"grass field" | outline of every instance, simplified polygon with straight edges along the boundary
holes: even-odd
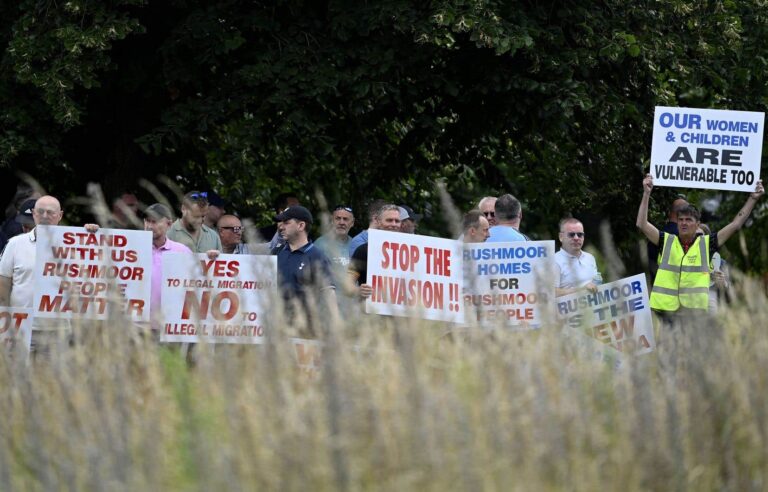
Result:
[[[0,357],[0,490],[576,490],[768,490],[768,362],[767,307],[762,287],[745,278],[737,295],[742,301],[721,313],[715,324],[661,335],[658,352],[634,359],[619,373],[600,362],[583,358],[555,328],[536,333],[450,333],[445,325],[371,316],[327,329],[319,374],[297,369],[290,329],[273,334],[265,346],[197,346],[195,363],[190,366],[176,347],[159,346],[138,336],[132,326],[82,326],[75,347],[55,353],[49,360],[26,363],[22,357]]]

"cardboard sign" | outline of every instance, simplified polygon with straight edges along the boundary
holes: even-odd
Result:
[[[316,340],[296,338],[291,338],[295,358],[298,369],[309,379],[317,379],[320,374],[322,366],[322,357],[323,343]]]
[[[373,289],[373,294],[366,301],[366,312],[386,315],[418,317],[424,319],[456,322],[461,323],[464,319],[464,311],[460,298],[463,282],[461,256],[458,243],[453,240],[417,235],[369,229],[367,273],[369,283]]]
[[[605,347],[625,354],[638,355],[653,352],[655,345],[652,317],[649,301],[649,296],[644,273],[598,286],[596,294],[581,292],[557,298],[557,316],[564,321],[566,330],[577,330],[599,342]]]
[[[65,318],[107,319],[118,313],[123,314],[133,321],[149,321],[150,280],[152,260],[151,232],[113,229],[101,229],[95,233],[89,233],[81,227],[37,226],[34,306],[35,316],[41,318]]]
[[[479,324],[487,327],[502,326],[519,330],[539,329],[547,318],[552,318],[550,299],[554,299],[553,265],[555,250],[554,241],[526,241],[505,243],[480,243],[464,245],[465,281],[464,303],[469,316],[474,315]]]
[[[15,347],[22,346],[29,352],[31,344],[32,322],[32,310],[27,308],[0,307],[0,344],[7,350],[13,350]]]
[[[277,295],[277,260],[275,256],[250,255],[221,255],[213,261],[204,254],[192,255],[180,253],[171,253],[162,256],[163,275],[161,301],[163,315],[165,322],[161,331],[161,340],[168,342],[185,342],[230,343],[254,344],[262,343],[265,327],[263,323],[271,302]]]
[[[764,118],[765,113],[686,108],[656,107],[655,113],[651,159],[651,172],[655,185],[661,186],[728,190],[753,192],[760,176]]]

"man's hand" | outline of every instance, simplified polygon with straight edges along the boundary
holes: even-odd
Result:
[[[215,249],[211,249],[211,250],[206,251],[206,255],[207,255],[209,259],[214,260],[222,253],[220,251]]]
[[[91,233],[95,233],[99,230],[100,226],[98,224],[90,223],[86,223],[88,224],[84,224],[84,227],[87,232]]]
[[[643,184],[644,192],[650,194],[652,190],[653,186],[653,179],[651,174],[646,174],[645,179],[644,177]]]
[[[764,193],[764,188],[762,182],[762,180],[758,180],[757,184],[756,185],[755,192],[752,192],[750,196],[752,198],[756,201],[758,201]]]
[[[595,283],[591,282],[582,287],[591,293],[596,293],[598,289],[598,287]]]
[[[361,297],[366,298],[370,297],[372,294],[372,290],[373,292],[372,286],[368,284],[361,284],[360,286],[359,293]]]

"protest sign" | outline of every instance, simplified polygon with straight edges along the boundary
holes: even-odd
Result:
[[[463,322],[464,312],[460,298],[463,281],[459,243],[453,240],[378,230],[369,230],[367,271],[368,281],[374,292],[366,301],[366,312],[394,316],[414,316],[422,319]]]
[[[466,277],[465,281],[464,302],[467,312],[476,317],[477,322],[484,326],[501,326],[521,330],[538,329],[547,317],[551,317],[551,305],[549,301],[555,297],[552,267],[554,255],[554,241],[528,241],[524,242],[465,244],[463,254]]]
[[[322,357],[323,343],[319,341],[315,340],[296,338],[290,338],[294,350],[294,354],[298,369],[306,376],[310,379],[317,379],[320,373],[322,365]]]
[[[171,253],[162,256],[162,268],[163,274],[161,300],[164,322],[161,334],[161,341],[195,343],[203,340],[209,343],[232,343],[253,344],[262,343],[265,329],[264,320],[270,305],[277,295],[277,265],[275,256],[249,255],[221,255],[213,261],[204,254],[192,255],[181,253]]]
[[[152,256],[150,232],[112,229],[101,229],[95,233],[90,233],[79,227],[37,226],[36,234],[35,290],[33,304],[35,316],[41,318],[65,318],[106,319],[120,312],[134,321],[149,321],[150,280]]]
[[[651,161],[651,172],[655,185],[677,187],[730,190],[752,192],[760,176],[764,118],[764,113],[687,108],[655,107]]]
[[[0,307],[0,344],[7,349],[12,349],[15,347],[22,346],[28,351],[30,350],[32,326],[32,310],[27,308],[4,307]]]
[[[601,343],[605,346],[625,354],[639,355],[653,351],[655,347],[652,318],[647,287],[644,273],[598,286],[597,293],[580,292],[557,298],[557,316],[565,322],[565,330],[577,330]]]

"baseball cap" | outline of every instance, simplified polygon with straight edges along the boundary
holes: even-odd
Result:
[[[208,204],[214,206],[221,208],[225,208],[225,202],[223,198],[214,191],[210,189],[207,193]]]
[[[398,208],[400,212],[400,219],[401,221],[410,219],[416,221],[420,220],[421,215],[414,213],[413,209],[406,205],[399,205]]]
[[[33,212],[37,199],[29,199],[23,202],[16,217],[16,221],[20,224],[26,225],[30,225],[34,224]]]
[[[166,218],[173,221],[173,215],[169,207],[161,203],[156,203],[147,207],[144,212],[145,217],[153,219],[162,218]]]
[[[313,222],[313,218],[309,210],[302,206],[290,206],[281,213],[274,217],[274,222],[283,222],[288,220],[293,219],[306,222],[312,224]]]

